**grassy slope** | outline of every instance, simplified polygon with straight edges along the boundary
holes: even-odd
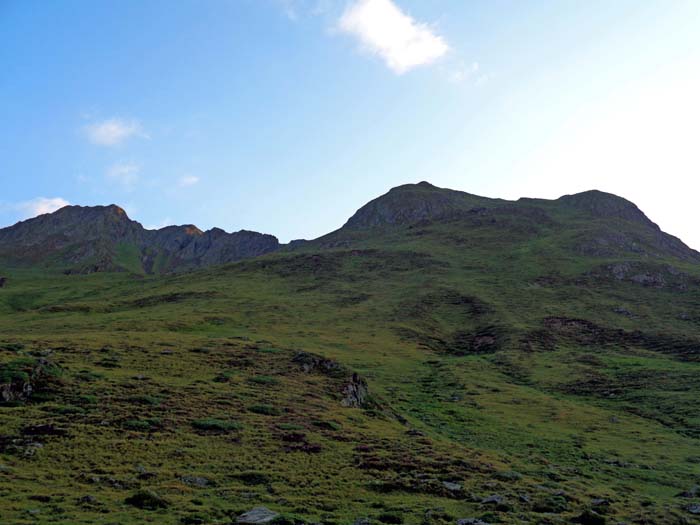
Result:
[[[15,441],[0,454],[0,513],[8,523],[228,523],[232,515],[259,504],[311,521],[347,524],[362,516],[413,523],[479,516],[490,522],[568,523],[596,498],[609,499],[608,520],[679,524],[693,517],[682,508],[692,501],[675,497],[700,479],[697,354],[673,352],[650,335],[664,334],[664,341],[700,337],[700,292],[693,286],[681,291],[587,277],[610,260],[580,257],[568,248],[572,230],[551,225],[532,232],[512,224],[475,227],[456,221],[354,240],[352,248],[316,251],[313,246],[212,270],[155,279],[122,274],[67,276],[8,269],[9,285],[0,291],[0,342],[22,344],[0,350],[1,362],[44,353],[63,368],[62,384],[49,399],[26,406],[0,407],[0,434]],[[319,373],[303,374],[291,360],[298,349],[337,360],[366,378],[379,409],[342,408],[339,398],[342,382]],[[649,335],[649,340],[586,340],[570,332],[542,340],[543,319],[554,316],[579,319]],[[151,488],[170,502],[168,509],[147,512],[123,503],[138,488]],[[499,345],[484,352],[453,351],[460,332],[492,334]],[[22,428],[47,421],[68,430],[68,436],[22,437]],[[192,423],[205,418],[236,422],[240,429],[215,432],[198,429]],[[503,495],[509,508],[480,503],[491,494]],[[460,482],[465,491],[450,496],[441,481]],[[698,269],[674,260],[666,262],[699,277]],[[185,476],[205,477],[211,484],[200,488]],[[94,495],[97,502],[80,502],[84,495]],[[50,494],[48,503],[31,498]],[[614,312],[623,306],[635,316]]]

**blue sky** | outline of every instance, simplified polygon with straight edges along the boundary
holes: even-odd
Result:
[[[277,235],[282,240],[316,237],[340,226],[362,204],[398,184],[422,181],[496,198],[550,197],[596,188],[630,198],[667,231],[700,249],[697,197],[700,189],[700,7],[697,0],[630,1],[382,0],[154,0],[84,1],[0,0],[0,183],[0,226],[67,204],[118,204],[147,227],[193,223],[202,228],[251,229]]]

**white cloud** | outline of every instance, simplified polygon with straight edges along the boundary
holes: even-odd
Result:
[[[139,176],[141,169],[139,165],[131,163],[118,163],[109,167],[106,173],[107,178],[123,186],[126,190],[131,191],[139,180]]]
[[[117,118],[114,118],[91,124],[85,127],[87,138],[94,144],[104,146],[116,146],[133,137],[148,138],[141,125],[137,120],[125,120]]]
[[[181,177],[178,182],[179,187],[187,187],[192,186],[196,184],[200,181],[200,177],[190,175],[186,175],[186,176]]]
[[[430,64],[447,53],[450,48],[444,38],[435,34],[430,26],[418,22],[404,12],[391,0],[355,0],[345,11],[339,21],[339,30],[357,37],[364,49],[381,57],[389,68],[397,74],[402,74],[418,66]]]
[[[39,197],[34,199],[17,204],[16,208],[20,211],[24,219],[35,217],[39,215],[50,213],[70,204],[67,200],[59,197],[49,198],[43,197]]]

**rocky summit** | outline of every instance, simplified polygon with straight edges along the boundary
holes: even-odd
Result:
[[[61,266],[69,273],[89,273],[99,271],[127,271],[150,274],[222,264],[265,254],[280,248],[276,237],[243,230],[231,234],[217,228],[204,232],[192,225],[170,226],[155,230],[144,229],[139,223],[130,219],[122,208],[111,205],[93,207],[67,206],[53,213],[40,216],[0,230],[0,256],[14,262]]]
[[[529,198],[512,201],[482,197],[421,183],[399,186],[359,208],[343,227],[317,239],[281,245],[273,236],[252,232],[203,231],[192,225],[146,230],[118,207],[68,207],[0,230],[0,523],[326,524],[692,524],[700,511],[700,420],[697,409],[700,386],[700,254],[661,229],[632,202],[595,190],[550,200]]]

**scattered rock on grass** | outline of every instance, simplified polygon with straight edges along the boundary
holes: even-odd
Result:
[[[166,508],[170,505],[166,500],[158,495],[154,492],[149,490],[141,490],[125,499],[125,503],[141,509],[150,510],[156,510],[162,508]]]
[[[97,505],[98,501],[96,497],[92,495],[86,495],[77,499],[77,503],[81,505],[88,506]]]
[[[443,481],[442,485],[443,484],[444,488],[451,492],[458,492],[462,490],[462,485],[458,483],[453,482]]]
[[[269,523],[279,516],[279,514],[264,507],[257,507],[241,515],[236,518],[236,523],[245,524],[249,524],[251,525]]]
[[[692,488],[677,495],[677,497],[688,498],[693,498],[697,497],[700,493],[700,486],[693,486]]]
[[[585,510],[582,514],[575,518],[573,521],[582,525],[606,525],[606,518],[591,510]]]
[[[212,485],[212,481],[204,477],[195,476],[191,476],[182,476],[181,481],[185,484],[191,486],[202,488]]]
[[[499,505],[504,503],[505,501],[503,497],[499,495],[494,495],[489,496],[482,499],[481,503],[484,504]]]

